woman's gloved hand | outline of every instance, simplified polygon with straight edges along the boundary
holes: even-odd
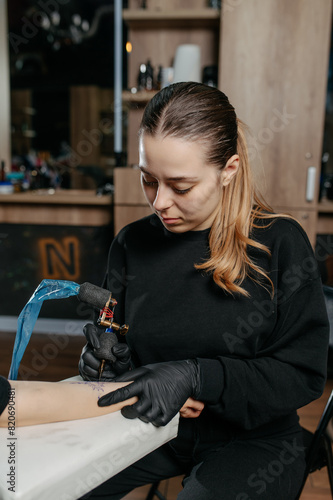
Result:
[[[94,325],[89,323],[83,327],[83,332],[88,342],[83,348],[79,362],[79,373],[84,380],[97,381],[113,381],[118,376],[128,371],[131,365],[131,356],[129,348],[126,343],[117,343],[111,347],[111,351],[113,355],[114,361],[107,361],[106,360],[101,378],[99,378],[99,371],[101,360],[94,355],[95,351],[100,348],[99,338],[102,332]]]
[[[133,405],[124,407],[121,411],[126,418],[139,418],[145,422],[151,422],[157,426],[164,426],[177,414],[189,397],[197,398],[200,391],[200,367],[196,360],[179,361],[165,362],[147,365],[136,369],[115,379],[116,382],[134,381],[129,385],[103,396],[98,402],[98,406],[106,406],[120,402],[135,396],[139,397],[139,401]]]

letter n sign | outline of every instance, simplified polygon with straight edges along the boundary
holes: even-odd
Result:
[[[50,279],[76,280],[80,276],[79,247],[79,241],[77,237],[73,236],[64,238],[60,241],[53,238],[43,238],[39,240],[39,244],[42,266],[43,278]]]

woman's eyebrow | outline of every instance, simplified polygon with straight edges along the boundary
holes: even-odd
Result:
[[[198,180],[198,178],[196,177],[178,176],[176,177],[170,177],[165,180],[170,181],[187,181],[192,182]],[[142,172],[155,178],[155,176],[143,167],[139,166],[139,168]]]

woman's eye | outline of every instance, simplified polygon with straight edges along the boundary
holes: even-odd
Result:
[[[151,187],[155,187],[158,185],[158,181],[154,180],[149,180],[142,176],[142,180],[145,186]],[[189,188],[185,189],[178,189],[175,187],[170,186],[174,191],[174,192],[178,194],[183,195],[187,194],[192,188],[193,186]]]
[[[144,184],[148,186],[155,186],[157,183],[157,181],[149,181],[147,180],[143,177],[142,177]]]
[[[176,188],[173,188],[176,193],[179,194],[186,194],[193,188],[192,187],[185,189],[181,190]]]

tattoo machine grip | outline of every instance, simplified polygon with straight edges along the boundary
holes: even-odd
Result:
[[[109,291],[87,282],[84,282],[80,287],[78,295],[79,300],[97,308],[98,309],[103,309],[109,300],[111,295]]]
[[[111,349],[114,345],[118,343],[118,340],[116,334],[112,332],[102,332],[99,338],[100,343],[100,347],[94,350],[94,354],[98,359],[105,360],[112,362],[116,361],[116,357],[113,354]]]

